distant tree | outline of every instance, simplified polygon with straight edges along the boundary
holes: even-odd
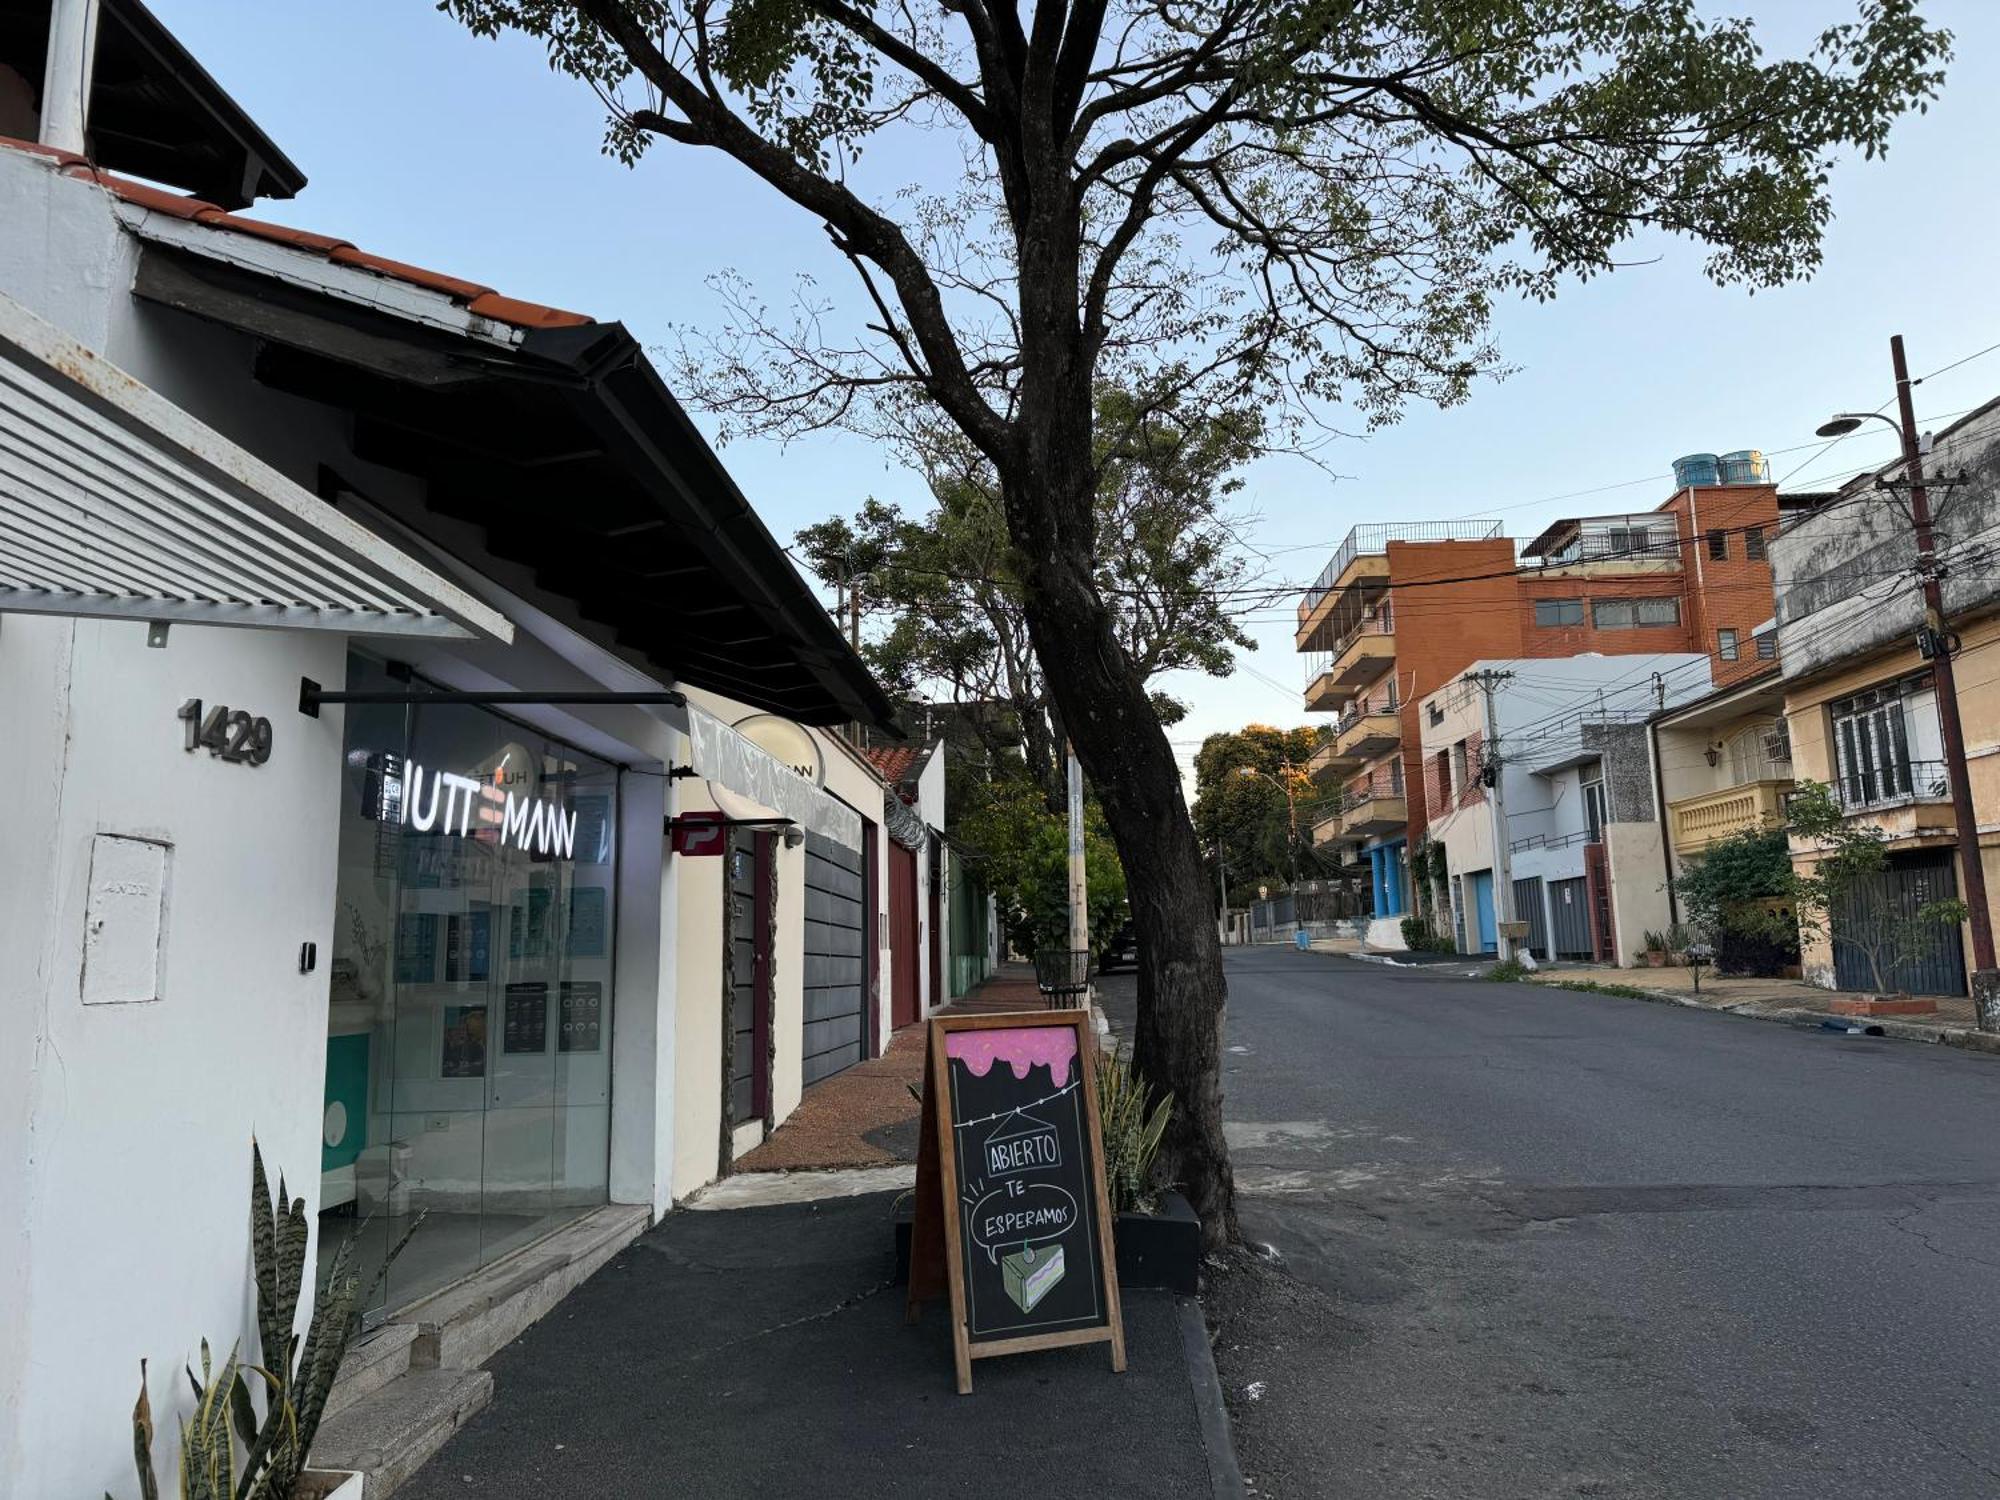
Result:
[[[1198,838],[1211,862],[1220,851],[1233,906],[1254,898],[1259,887],[1289,888],[1295,869],[1306,872],[1317,870],[1310,834],[1318,811],[1317,791],[1306,768],[1325,730],[1306,726],[1287,730],[1253,723],[1238,731],[1207,736],[1195,757],[1196,799],[1192,814]]]
[[[994,895],[1010,942],[1016,950],[1031,956],[1042,947],[1063,947],[1069,942],[1068,833],[1066,818],[1050,811],[1031,782],[1019,777],[995,782],[975,806],[956,819],[955,835],[978,865],[983,882]],[[1085,808],[1085,862],[1089,932],[1093,951],[1100,951],[1122,922],[1127,895],[1125,874],[1095,805]]]
[[[915,697],[941,692],[951,704],[993,703],[1007,710],[976,717],[988,755],[1017,754],[1054,809],[1064,803],[1063,724],[1047,690],[1027,621],[1025,571],[1011,544],[994,466],[956,431],[939,426],[918,446],[935,507],[917,518],[870,498],[853,518],[833,517],[802,530],[795,540],[814,573],[838,590],[857,591],[863,612],[888,621],[871,633],[864,654],[891,690]],[[1131,393],[1106,387],[1095,396],[1105,448],[1098,456],[1095,585],[1116,607],[1118,644],[1145,682],[1177,669],[1228,675],[1236,650],[1251,644],[1237,618],[1246,606],[1249,565],[1232,547],[1234,519],[1224,508],[1242,487],[1238,469],[1255,451],[1260,419],[1248,412],[1185,422],[1170,411],[1141,414]],[[1176,723],[1186,706],[1158,691],[1151,694],[1160,723]]]
[[[1871,900],[1888,865],[1888,836],[1873,824],[1850,817],[1827,785],[1809,780],[1801,781],[1788,801],[1789,832],[1810,846],[1811,870],[1796,877],[1794,883],[1801,932],[1824,932],[1860,952],[1868,963],[1875,993],[1892,994],[1900,988],[1895,968],[1925,951],[1947,930],[1954,930],[1968,919],[1969,909],[1962,899],[1940,895],[1922,902],[1907,915]],[[1865,908],[1862,921],[1842,923],[1835,934],[1830,920],[1833,909],[1853,909],[1858,897]]]
[[[1488,330],[1499,297],[1551,297],[1570,279],[1612,270],[1633,234],[1653,230],[1704,242],[1713,280],[1771,287],[1807,275],[1819,264],[1835,153],[1880,154],[1893,121],[1937,90],[1950,42],[1905,0],[1851,0],[1857,19],[1828,27],[1799,59],[1767,55],[1748,20],[1711,16],[1712,0],[1412,0],[1390,5],[1281,0],[1050,0],[893,6],[850,0],[440,0],[476,33],[524,30],[608,106],[607,150],[632,161],[656,140],[729,158],[826,231],[830,253],[852,270],[859,314],[848,317],[804,276],[789,311],[731,280],[732,320],[682,369],[683,385],[736,431],[784,435],[839,426],[911,449],[943,418],[992,466],[1019,572],[1025,621],[1052,700],[1097,791],[1131,880],[1140,967],[1134,1066],[1177,1101],[1161,1170],[1185,1186],[1212,1247],[1234,1236],[1233,1193],[1221,1116],[1223,977],[1201,854],[1147,678],[1121,638],[1121,602],[1100,584],[1097,524],[1103,442],[1094,395],[1106,381],[1138,394],[1137,416],[1263,411],[1272,444],[1309,441],[1341,412],[1391,422],[1412,401],[1455,403],[1500,362]],[[964,164],[953,183],[878,196],[855,169],[883,136]]]

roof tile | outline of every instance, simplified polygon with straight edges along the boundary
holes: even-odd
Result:
[[[64,175],[94,182],[127,203],[192,223],[246,235],[321,256],[333,263],[366,270],[449,296],[473,312],[505,324],[528,329],[576,326],[596,322],[590,316],[502,295],[485,285],[362,251],[347,240],[229,213],[213,204],[102,171],[82,157],[29,141],[0,136],[0,148],[48,157],[59,163]]]
[[[329,253],[328,259],[335,263],[365,269],[402,281],[444,293],[461,302],[468,303],[492,292],[491,288],[448,275],[376,255],[345,244]]]

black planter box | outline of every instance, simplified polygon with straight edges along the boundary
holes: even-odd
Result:
[[[1161,1194],[1156,1214],[1120,1214],[1115,1216],[1114,1231],[1119,1284],[1122,1289],[1169,1291],[1189,1295],[1198,1293],[1201,1256],[1200,1221],[1183,1196],[1174,1191]],[[898,1203],[894,1227],[897,1284],[907,1283],[913,1210],[912,1198],[906,1196]]]

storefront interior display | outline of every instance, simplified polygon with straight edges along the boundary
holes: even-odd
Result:
[[[321,1207],[322,1266],[338,1238],[353,1238],[365,1280],[420,1213],[424,1218],[371,1300],[374,1310],[404,1306],[607,1201],[617,778],[614,767],[481,706],[352,704],[347,711],[342,787],[340,859],[327,1052]],[[379,662],[350,657],[350,688],[397,687]]]

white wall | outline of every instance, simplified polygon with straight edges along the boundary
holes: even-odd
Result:
[[[947,825],[945,743],[939,739],[931,751],[918,778],[918,814],[926,826],[941,837],[937,847],[939,893],[936,930],[932,931],[929,895],[932,877],[932,851],[927,848],[920,858],[919,893],[921,988],[921,1014],[927,1016],[948,1002],[950,977],[951,892],[948,878],[950,853],[941,841]],[[930,954],[932,943],[938,947],[938,992],[933,992]]]
[[[24,1111],[16,1095],[2,1157],[11,1164],[6,1220],[10,1241],[11,1298],[0,1356],[7,1426],[0,1429],[0,1494],[123,1494],[131,1485],[130,1418],[140,1357],[150,1358],[159,1464],[172,1473],[175,1417],[186,1404],[182,1369],[206,1336],[220,1355],[239,1338],[256,1354],[247,1223],[250,1139],[316,1213],[343,720],[335,709],[312,721],[295,712],[300,676],[338,681],[346,642],[338,636],[175,626],[164,650],[147,648],[143,623],[61,621],[12,616],[0,623],[0,700],[9,703],[30,796],[10,798],[0,810],[0,846],[21,854],[1,862],[3,1056],[33,1058]],[[99,834],[155,841],[168,847],[156,999],[82,1004],[86,921]],[[178,707],[189,697],[269,716],[275,726],[273,755],[259,768],[184,750]],[[128,882],[112,916],[97,940],[153,907],[138,885]],[[300,945],[311,941],[322,957],[314,973],[299,973]]]

